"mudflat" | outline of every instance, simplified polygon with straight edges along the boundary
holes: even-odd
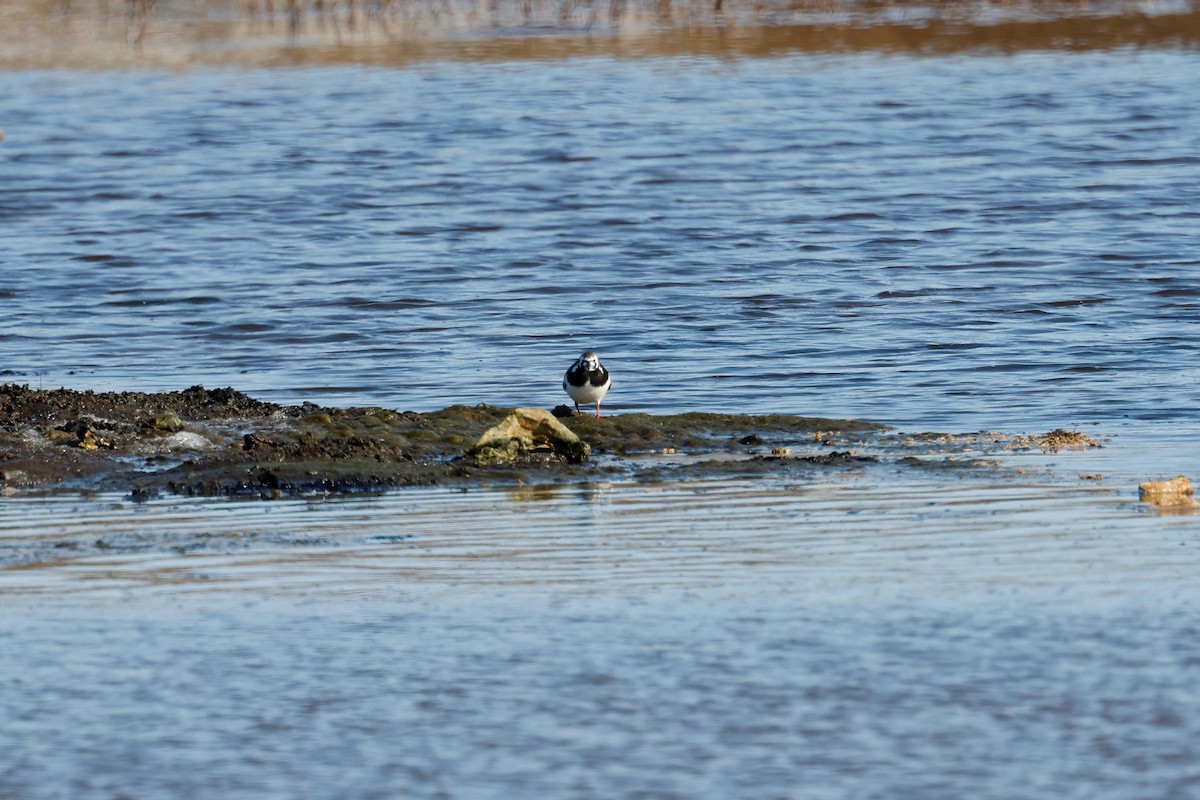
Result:
[[[190,495],[259,495],[340,494],[449,482],[528,483],[619,476],[636,480],[684,480],[731,475],[777,475],[812,469],[865,469],[877,465],[910,469],[996,467],[984,454],[1019,449],[1095,446],[1095,440],[1058,429],[1038,438],[994,432],[964,435],[931,433],[908,435],[870,421],[776,414],[746,415],[694,412],[662,415],[622,414],[600,418],[554,409],[561,422],[587,446],[582,458],[544,446],[530,446],[506,463],[480,457],[476,447],[482,435],[514,411],[490,405],[455,405],[428,413],[376,407],[331,408],[309,403],[287,406],[261,401],[233,388],[193,388],[163,393],[85,391],[0,385],[0,472],[6,492],[60,488],[127,492],[136,497],[166,492]]]

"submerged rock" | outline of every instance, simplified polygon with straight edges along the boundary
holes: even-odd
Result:
[[[214,447],[214,443],[202,435],[191,432],[181,431],[164,438],[163,443],[169,450],[190,450],[201,451],[210,449]]]
[[[1150,503],[1160,507],[1177,510],[1197,507],[1193,489],[1188,478],[1184,476],[1179,476],[1171,480],[1142,482],[1139,486],[1139,499],[1144,502]]]
[[[517,408],[501,421],[483,434],[469,453],[479,465],[506,464],[536,456],[553,456],[570,463],[580,463],[587,458],[590,448],[573,432],[557,420],[551,413],[541,409]]]

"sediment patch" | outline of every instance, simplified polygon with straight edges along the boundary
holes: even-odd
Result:
[[[905,468],[944,464],[968,452],[970,457],[952,463],[969,468],[996,466],[980,454],[981,448],[1000,453],[1024,440],[1003,434],[900,436],[884,425],[861,420],[785,415],[745,415],[692,412],[672,415],[626,414],[598,418],[557,409],[558,422],[544,412],[546,427],[563,426],[562,441],[578,436],[578,446],[519,448],[503,459],[479,444],[483,434],[512,416],[514,410],[486,405],[457,405],[430,412],[401,411],[377,407],[331,408],[308,403],[288,407],[258,400],[232,388],[207,389],[201,386],[167,393],[96,392],[0,385],[0,480],[6,492],[66,489],[127,492],[136,499],[167,492],[188,495],[278,496],[370,492],[401,486],[453,482],[511,484],[592,480],[619,475],[637,480],[687,480],[729,475],[797,474],[816,470],[863,470],[882,463]]]

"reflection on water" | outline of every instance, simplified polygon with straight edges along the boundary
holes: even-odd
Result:
[[[988,468],[938,469],[940,457],[930,457],[927,472],[883,465],[870,471],[833,469],[802,475],[647,484],[598,481],[579,485],[529,485],[511,489],[419,487],[373,497],[258,502],[166,497],[138,503],[116,495],[7,498],[0,508],[0,595],[12,602],[23,596],[47,602],[74,594],[94,600],[185,592],[235,591],[282,596],[311,593],[390,597],[401,584],[428,592],[471,592],[527,586],[579,594],[634,595],[671,588],[678,591],[803,591],[846,601],[897,594],[945,597],[1054,586],[1081,595],[1136,594],[1189,573],[1200,550],[1180,548],[1179,534],[1194,527],[1194,516],[1167,518],[1137,502],[1136,483],[1163,470],[1186,472],[1190,462],[1177,443],[1197,432],[1181,431],[1169,437],[1138,429],[1119,434],[1110,446],[1085,452],[1003,454]]]
[[[1086,608],[1060,602],[915,603],[902,610],[827,603],[808,594],[764,603],[659,596],[636,604],[590,599],[547,604],[509,595],[464,601],[286,605],[258,600],[242,608],[211,604],[200,613],[175,607],[105,612],[36,613],[2,619],[0,716],[10,734],[0,786],[11,796],[259,798],[326,797],[802,797],[1023,798],[1187,796],[1195,778],[1199,710],[1193,686],[1197,653],[1193,607],[1162,615],[1112,602]]]
[[[1177,467],[1152,435],[1130,430],[1115,445],[1086,453],[1012,456],[1021,473],[867,483],[844,474],[813,482],[717,481],[656,486],[525,487],[511,492],[425,489],[330,502],[154,501],[138,506],[118,498],[9,498],[0,505],[0,541],[7,560],[34,552],[59,558],[0,569],[0,713],[6,737],[0,796],[368,797],[651,796],[1105,797],[1157,796],[1195,779],[1196,705],[1196,518],[1161,517],[1137,505],[1131,474]]]
[[[174,596],[179,582],[194,582],[194,591],[237,590],[274,595],[313,591],[389,597],[401,583],[433,591],[528,585],[571,587],[571,592],[635,593],[666,588],[739,590],[804,583],[807,591],[855,597],[888,589],[951,595],[990,587],[1069,585],[1087,578],[1097,562],[1113,565],[1090,590],[1136,591],[1159,577],[1164,552],[1174,556],[1178,541],[1158,519],[1149,524],[1130,493],[1077,480],[1056,488],[1003,481],[955,488],[943,480],[882,488],[846,478],[836,483],[777,485],[761,482],[707,482],[666,486],[620,485],[540,490],[539,495],[414,489],[371,499],[256,504],[159,500],[132,510],[126,502],[8,500],[0,531],[0,555],[16,570],[4,573],[0,594],[60,598],[69,594],[110,597],[162,587]],[[1103,539],[1080,550],[1078,536],[1107,525],[1123,530],[1120,540]]]

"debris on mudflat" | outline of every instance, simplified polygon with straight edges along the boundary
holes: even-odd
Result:
[[[1139,499],[1143,502],[1149,503],[1166,509],[1179,510],[1197,507],[1193,489],[1188,478],[1184,476],[1179,476],[1173,479],[1162,481],[1147,481],[1139,484]]]
[[[1039,436],[1021,436],[1015,437],[1008,449],[1031,449],[1036,446],[1044,452],[1053,453],[1063,449],[1081,449],[1101,446],[1100,442],[1078,431],[1070,431],[1058,428]]]

